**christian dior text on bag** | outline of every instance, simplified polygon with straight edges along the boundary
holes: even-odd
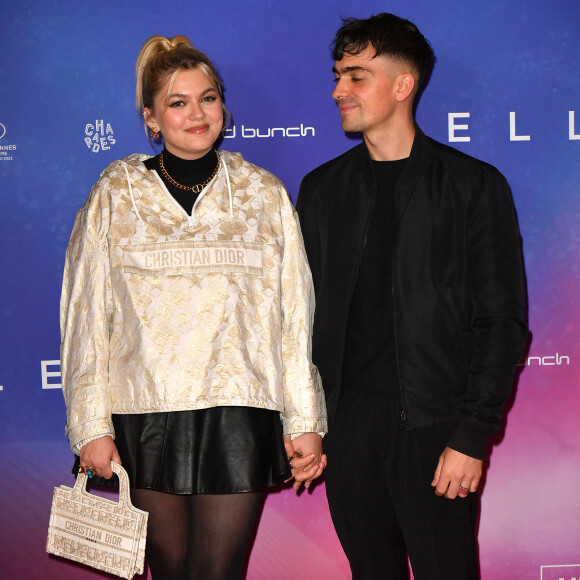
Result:
[[[129,579],[143,572],[148,513],[134,507],[130,501],[128,476],[125,470],[117,463],[111,462],[112,468],[119,478],[119,503],[114,501],[88,493],[86,489],[87,475],[79,472],[75,486],[71,488],[63,485],[54,489],[46,548],[47,552]]]

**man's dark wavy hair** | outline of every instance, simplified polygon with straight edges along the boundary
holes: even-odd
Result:
[[[382,13],[366,19],[359,19],[351,18],[343,19],[343,26],[338,30],[330,47],[334,61],[341,61],[345,54],[356,55],[361,53],[370,45],[376,52],[375,56],[387,56],[393,59],[408,63],[416,69],[421,83],[425,79],[434,59],[433,52],[429,42],[412,22],[389,13]]]

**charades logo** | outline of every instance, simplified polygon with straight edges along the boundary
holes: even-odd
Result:
[[[234,125],[225,131],[224,138],[228,138],[232,139],[240,136],[245,139],[262,138],[276,138],[281,137],[286,138],[315,136],[315,131],[314,127],[306,126],[302,122],[299,126],[283,127],[269,127],[265,128],[251,127],[242,124],[240,130]]]
[[[540,580],[580,580],[580,564],[572,564],[568,565],[545,565],[540,567]]]
[[[94,153],[98,153],[101,151],[109,150],[116,142],[111,124],[109,123],[105,123],[103,119],[98,119],[93,123],[87,123],[85,126],[85,135],[84,140],[88,148]]]

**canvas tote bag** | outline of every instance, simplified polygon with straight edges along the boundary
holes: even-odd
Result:
[[[111,462],[112,468],[119,478],[119,502],[91,494],[86,490],[87,476],[84,472],[78,474],[75,486],[71,488],[63,485],[54,488],[46,548],[46,552],[60,556],[130,580],[135,574],[143,574],[148,513],[134,507],[131,502],[129,492],[129,481],[126,471],[117,463]]]

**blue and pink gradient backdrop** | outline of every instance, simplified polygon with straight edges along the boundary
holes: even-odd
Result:
[[[329,96],[333,86],[328,46],[343,16],[365,17],[386,9],[413,20],[431,41],[438,59],[432,78],[417,107],[418,123],[432,137],[449,144],[449,113],[470,113],[456,120],[455,136],[471,138],[450,144],[499,167],[511,184],[522,231],[529,288],[529,318],[533,336],[504,427],[492,451],[483,493],[479,538],[483,580],[523,579],[566,580],[580,576],[580,448],[579,342],[580,135],[580,6],[577,0],[487,0],[344,1],[334,0],[281,2],[249,1],[83,2],[21,0],[0,5],[0,273],[1,350],[0,381],[0,565],[3,578],[96,578],[99,574],[45,555],[44,545],[53,485],[72,482],[70,453],[64,435],[64,405],[59,388],[43,389],[41,362],[59,358],[58,304],[64,254],[74,217],[100,172],[110,161],[136,151],[151,152],[133,105],[135,59],[141,43],[152,34],[187,35],[216,62],[226,84],[226,101],[233,114],[236,134],[221,145],[278,174],[294,198],[304,173],[357,143],[341,132],[337,110]],[[299,498],[288,488],[268,494],[249,561],[248,579],[340,580],[351,576],[329,518],[323,484]],[[116,142],[94,153],[83,140],[101,129]],[[303,127],[296,138],[270,129]],[[44,379],[44,383],[58,383],[58,376]],[[576,113],[570,130],[570,111]]]

